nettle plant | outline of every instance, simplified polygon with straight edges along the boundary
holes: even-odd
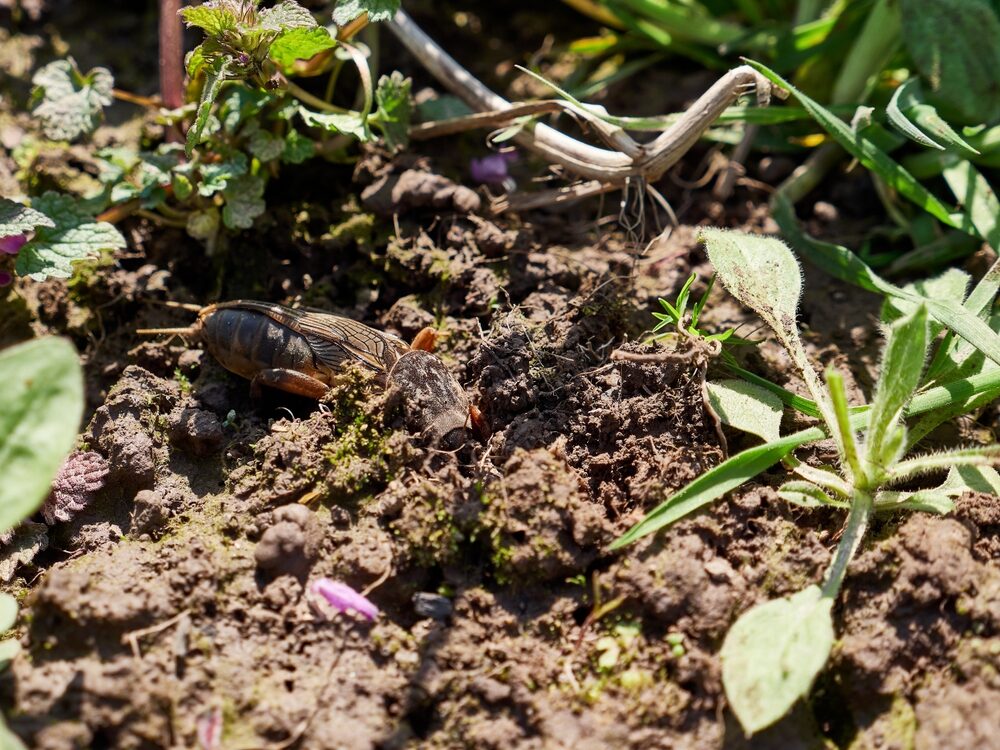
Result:
[[[949,513],[956,497],[970,490],[1000,495],[1000,476],[991,466],[1000,462],[1000,447],[996,444],[930,453],[913,452],[918,442],[946,420],[977,410],[1000,396],[1000,368],[996,348],[1000,316],[991,314],[1000,279],[1000,270],[993,268],[966,299],[969,276],[958,269],[908,287],[896,287],[867,272],[885,286],[887,297],[882,314],[885,338],[878,381],[870,405],[850,407],[842,375],[831,367],[821,379],[806,354],[795,319],[801,293],[801,270],[792,252],[778,239],[707,229],[702,234],[710,258],[726,288],[772,328],[801,375],[813,399],[809,400],[762,379],[713,382],[708,388],[711,404],[725,424],[762,437],[766,442],[735,455],[670,497],[614,544],[615,549],[680,519],[782,460],[795,477],[779,488],[781,499],[809,508],[847,509],[845,529],[823,581],[791,596],[763,603],[748,610],[732,625],[721,650],[724,686],[732,709],[748,734],[772,725],[806,694],[829,657],[834,640],[832,609],[849,565],[876,514],[909,511]],[[837,466],[809,466],[791,455],[796,446],[831,438],[838,457]],[[783,437],[779,435],[782,403],[821,420],[822,425]],[[977,342],[976,346],[944,328],[938,317]],[[944,478],[921,487],[937,474]]]
[[[17,254],[15,272],[36,279],[71,276],[73,262],[98,256],[101,250],[124,248],[125,239],[112,224],[135,212],[162,225],[182,228],[213,252],[224,246],[228,233],[250,228],[266,208],[264,196],[268,181],[279,174],[281,167],[314,158],[341,159],[350,145],[380,137],[390,150],[405,146],[411,117],[410,80],[395,72],[374,82],[366,50],[342,39],[366,24],[388,19],[398,7],[398,0],[354,0],[337,5],[331,27],[319,25],[312,13],[293,0],[261,8],[259,0],[212,0],[180,10],[184,22],[205,32],[205,40],[186,56],[187,89],[165,99],[189,99],[178,109],[159,111],[163,125],[187,131],[185,144],[166,142],[147,152],[115,147],[97,152],[101,192],[79,198],[50,192],[33,200],[30,208],[7,202],[0,206],[0,222],[7,214],[18,215],[25,232],[8,232],[27,241]],[[86,137],[99,125],[115,85],[110,71],[100,67],[83,74],[71,59],[52,62],[35,73],[32,106],[42,134],[52,140],[71,141]],[[357,109],[343,108],[330,101],[345,64],[357,67]],[[316,96],[295,83],[293,77],[327,75],[326,96]],[[176,19],[163,19],[167,27]]]

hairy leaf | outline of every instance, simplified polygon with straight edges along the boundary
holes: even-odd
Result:
[[[223,192],[226,202],[222,213],[224,225],[232,229],[248,229],[252,226],[255,219],[263,213],[266,207],[263,197],[265,182],[264,178],[258,175],[242,175],[231,180]]]
[[[54,223],[51,219],[40,212],[16,202],[0,197],[0,237],[5,237],[25,234],[39,227],[53,227]]]
[[[724,686],[728,701],[744,730],[750,735],[771,725],[787,713],[797,700],[806,695],[826,662],[833,644],[834,634],[831,613],[833,600],[822,596],[820,587],[813,585],[787,598],[777,599],[755,606],[743,614],[729,630],[720,653]]]
[[[83,380],[76,350],[66,339],[44,338],[31,341],[0,352],[0,381],[5,384],[4,398],[0,402],[0,476],[0,532],[10,529],[37,509],[49,492],[51,481],[74,445],[83,411]]]
[[[766,441],[779,439],[782,414],[782,402],[777,396],[769,391],[742,380],[728,379],[706,383],[710,403],[724,424],[760,437]]]
[[[970,233],[977,233],[990,244],[993,249],[1000,252],[1000,203],[992,187],[970,162],[963,160],[957,164],[946,168],[943,172],[944,177],[954,195],[966,208],[966,220],[969,225],[961,228]]]
[[[881,368],[869,416],[865,445],[866,457],[870,465],[878,467],[887,467],[899,457],[890,455],[887,449],[890,435],[898,425],[905,406],[914,395],[921,378],[929,344],[926,306],[921,304],[911,313],[891,325],[883,352]]]
[[[204,132],[208,123],[213,104],[219,93],[226,78],[230,63],[228,57],[217,57],[210,65],[205,68],[205,79],[194,122],[188,131],[185,150],[189,158],[192,154],[194,147],[202,142]]]
[[[201,180],[198,189],[199,195],[208,197],[226,188],[230,181],[247,173],[249,168],[248,160],[245,154],[236,151],[229,159],[222,161],[200,165],[199,169]]]
[[[282,0],[272,7],[261,9],[258,14],[257,25],[261,28],[278,31],[316,28],[318,25],[311,12],[293,0]]]
[[[995,42],[1000,36],[1000,24],[995,5],[988,0],[901,0],[903,42],[946,119],[971,124],[977,124],[992,121],[1000,117],[1000,46]]]
[[[814,508],[827,506],[840,507],[847,507],[848,504],[834,499],[822,488],[811,482],[799,480],[785,482],[778,490],[778,494],[782,499],[802,507]]]
[[[285,73],[292,73],[296,60],[308,60],[319,53],[335,47],[337,43],[325,27],[316,27],[312,28],[296,28],[280,36],[270,45],[269,56]]]
[[[253,132],[249,139],[249,149],[252,154],[259,159],[264,162],[279,158],[282,154],[284,150],[285,144],[284,140],[265,130],[258,129]]]
[[[237,29],[239,8],[236,3],[228,2],[207,2],[201,5],[182,8],[179,13],[188,26],[200,28],[210,35],[217,36],[224,32]]]
[[[356,113],[318,113],[310,110],[303,106],[299,106],[299,113],[303,121],[307,126],[319,128],[332,133],[341,133],[354,136],[361,141],[366,141],[370,139],[371,135],[365,120]]]
[[[924,102],[922,90],[919,79],[911,78],[896,89],[886,110],[890,122],[898,129],[913,140],[928,147],[944,150],[944,146],[934,140],[931,136],[953,148],[975,155],[980,153],[970,145],[939,115],[934,107]]]
[[[399,8],[401,4],[400,0],[340,0],[333,13],[333,22],[339,26],[343,26],[367,12],[369,23],[375,23],[390,20]]]
[[[312,140],[293,129],[290,129],[285,137],[283,151],[281,157],[283,162],[293,164],[299,164],[311,158],[315,155],[315,144]]]
[[[412,113],[410,99],[412,80],[403,76],[399,71],[395,71],[389,76],[383,75],[379,80],[375,95],[376,111],[373,121],[382,131],[386,145],[391,151],[405,147],[408,142],[408,134]]]
[[[102,249],[120,249],[126,246],[125,238],[111,223],[97,221],[86,211],[80,208],[78,200],[68,195],[49,192],[34,200],[34,207],[52,220],[53,225],[38,228],[33,238],[21,248],[15,267],[18,274],[40,281],[48,277],[67,278],[72,275],[72,262],[97,257]]]
[[[33,78],[32,104],[34,113],[41,121],[45,136],[53,140],[73,140],[83,135],[90,135],[103,118],[103,108],[111,104],[114,81],[112,74],[105,68],[94,68],[85,75],[81,74],[72,59],[54,61],[37,71]]]

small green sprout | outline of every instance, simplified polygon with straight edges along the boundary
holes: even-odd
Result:
[[[690,293],[691,288],[698,275],[693,272],[682,288],[673,304],[662,298],[657,299],[664,312],[652,312],[653,317],[659,321],[652,331],[653,335],[652,340],[657,341],[680,334],[690,338],[697,338],[707,341],[728,342],[732,344],[752,343],[738,337],[734,338],[735,328],[712,334],[708,334],[698,327],[699,320],[713,288],[716,276],[712,276],[704,292],[688,313],[688,306],[691,300]]]

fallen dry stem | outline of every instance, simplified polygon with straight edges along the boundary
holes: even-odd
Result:
[[[613,150],[592,145],[573,138],[544,123],[535,123],[526,127],[513,138],[518,144],[582,177],[621,186],[631,177],[655,181],[687,152],[722,112],[744,94],[755,90],[759,106],[767,105],[772,94],[783,98],[788,93],[772,87],[769,81],[751,67],[745,65],[732,69],[722,77],[665,131],[648,144],[638,144],[620,128],[607,123],[594,114],[576,107],[571,108],[574,113],[587,121]],[[494,113],[511,109],[512,104],[485,86],[423,32],[404,11],[399,10],[388,26],[410,52],[446,87],[476,111]]]

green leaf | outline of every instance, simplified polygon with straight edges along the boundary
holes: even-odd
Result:
[[[12,347],[0,353],[0,382],[4,383],[4,397],[0,402],[0,484],[0,531],[10,529],[35,512],[49,493],[52,480],[75,443],[83,411],[83,380],[77,352],[65,338],[42,338]]]
[[[960,228],[959,221],[942,202],[929,192],[898,163],[862,134],[855,134],[849,126],[816,102],[795,88],[776,73],[760,63],[748,61],[751,66],[755,68],[771,81],[790,91],[824,129],[846,150],[867,168],[875,172],[897,191],[946,224]]]
[[[25,234],[39,227],[53,227],[55,222],[40,212],[16,202],[0,197],[0,237],[5,237]]]
[[[201,180],[198,186],[198,192],[200,196],[208,197],[226,188],[230,181],[247,173],[249,169],[248,159],[245,154],[236,151],[228,160],[199,165]]]
[[[834,499],[816,484],[806,481],[797,480],[784,483],[778,490],[779,497],[787,501],[802,507],[812,508],[832,506],[846,508],[849,504]]]
[[[400,0],[340,0],[333,13],[333,20],[336,25],[341,27],[367,12],[369,23],[375,23],[390,20],[399,8],[401,4]]]
[[[941,150],[945,148],[929,136],[933,136],[950,147],[974,155],[979,155],[978,151],[970,145],[939,115],[934,107],[924,102],[922,89],[918,78],[911,78],[896,89],[886,110],[890,122],[911,139],[924,145]]]
[[[208,64],[205,55],[204,45],[199,45],[185,55],[185,68],[190,78],[195,78],[204,68]]]
[[[337,43],[325,27],[316,27],[312,28],[297,28],[281,35],[271,44],[269,51],[270,58],[286,73],[292,73],[296,60],[308,60],[319,53],[335,47]]]
[[[961,229],[971,234],[976,233],[988,242],[994,250],[1000,251],[1000,202],[991,186],[969,161],[963,161],[948,167],[942,173],[951,190],[959,202],[966,207],[965,224]]]
[[[204,83],[194,122],[188,131],[185,152],[190,159],[193,152],[194,147],[202,142],[213,104],[218,95],[227,76],[229,61],[228,57],[218,57],[206,69]]]
[[[238,22],[237,11],[238,7],[233,3],[206,2],[202,5],[182,8],[179,13],[186,24],[190,27],[197,27],[203,29],[208,35],[217,36],[224,32],[236,30]]]
[[[831,613],[833,600],[822,596],[820,587],[813,585],[790,597],[774,600],[755,606],[743,614],[729,630],[721,650],[723,684],[729,704],[747,734],[753,734],[771,725],[787,713],[798,699],[807,695],[815,679],[827,661],[834,639]]]
[[[14,626],[17,617],[18,607],[16,599],[11,595],[4,593],[0,593],[0,633],[6,632]]]
[[[283,0],[272,7],[261,9],[258,14],[257,21],[257,26],[261,28],[275,31],[309,29],[317,28],[318,24],[310,11],[293,0]]]
[[[316,150],[315,144],[312,140],[293,129],[290,129],[285,137],[283,151],[281,157],[283,162],[293,164],[299,164],[313,157]]]
[[[278,158],[283,154],[286,142],[282,139],[265,130],[258,129],[250,136],[248,144],[250,152],[256,157],[263,162],[271,161]]]
[[[723,423],[734,428],[760,437],[766,441],[777,440],[780,436],[780,427],[782,416],[782,402],[776,395],[764,389],[742,380],[727,379],[719,381],[706,382],[709,401]]]
[[[706,245],[709,257],[726,287],[738,300],[755,311],[783,338],[797,335],[796,318],[801,289],[801,271],[793,253],[778,239],[718,229],[703,229],[699,235]]]
[[[977,124],[996,120],[1000,115],[1000,46],[995,42],[1000,36],[1000,26],[995,5],[988,0],[901,0],[903,42],[945,118],[969,124]]]
[[[33,112],[41,121],[44,134],[48,139],[70,141],[93,132],[103,117],[103,108],[111,104],[114,79],[109,70],[99,67],[93,69],[85,75],[81,74],[72,59],[53,61],[36,72],[32,80],[34,86],[31,97]]]
[[[369,140],[371,135],[366,122],[358,113],[351,112],[343,113],[318,113],[310,110],[301,105],[298,111],[303,121],[307,126],[319,128],[328,132],[351,135],[363,142]]]
[[[15,267],[18,274],[40,281],[48,277],[69,278],[72,274],[72,262],[97,257],[101,250],[125,248],[126,244],[125,238],[111,223],[98,222],[86,211],[81,208],[78,200],[71,196],[49,192],[34,200],[34,207],[53,221],[53,225],[38,228],[33,238],[20,249]]]
[[[265,179],[258,175],[243,175],[233,179],[222,193],[226,202],[222,213],[224,225],[232,229],[247,229],[251,228],[255,219],[263,213],[266,207],[263,197],[265,185]]]
[[[827,433],[819,427],[812,427],[771,442],[742,451],[692,481],[648,513],[644,519],[633,526],[608,548],[614,550],[623,547],[680,519],[719,498],[788,456],[796,447],[827,438]],[[1000,397],[1000,367],[993,371],[981,373],[936,387],[930,388],[914,397],[907,410],[908,417],[935,411],[959,400],[981,396],[991,401]],[[851,411],[850,418],[852,429],[861,429],[867,421],[868,406]]]
[[[609,550],[619,549],[650,533],[654,533],[717,499],[780,461],[797,447],[811,441],[821,439],[825,434],[820,428],[813,428],[742,451],[698,477],[648,513],[644,519],[636,524],[610,545]]]
[[[924,303],[932,316],[980,350],[993,361],[1000,363],[1000,337],[972,312],[954,301],[915,297],[901,288],[882,279],[851,251],[841,246],[819,241],[802,232],[786,198],[776,192],[772,204],[772,214],[788,238],[808,259],[833,276],[870,290]],[[983,298],[993,282],[987,287],[979,296]]]
[[[887,450],[889,438],[900,421],[904,408],[916,392],[923,370],[929,344],[926,306],[920,304],[916,310],[891,325],[883,353],[881,367],[869,415],[865,446],[866,458],[871,467],[888,467],[900,456],[889,456]]]
[[[7,726],[5,721],[0,716],[0,750],[26,750],[24,745],[21,741]]]
[[[10,639],[0,640],[0,671],[5,670],[20,651],[21,649],[19,642],[15,639],[11,638]]]
[[[386,146],[393,151],[403,148],[407,145],[412,112],[410,97],[412,80],[403,76],[399,71],[395,71],[389,76],[383,75],[379,80],[375,94],[376,112],[371,119],[382,131]]]

